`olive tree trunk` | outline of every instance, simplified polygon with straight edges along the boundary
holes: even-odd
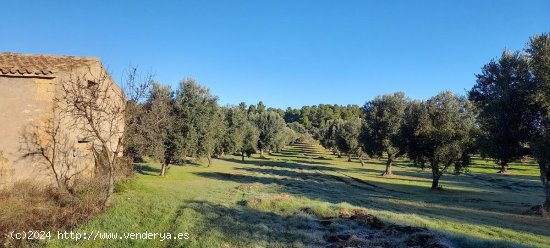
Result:
[[[501,162],[501,164],[500,162],[501,168],[499,172],[501,174],[509,174],[508,167],[508,163],[506,162]]]
[[[115,189],[114,180],[114,172],[115,168],[114,167],[114,163],[109,163],[108,178],[108,190],[107,195],[104,202],[104,208],[108,207],[111,205],[112,201],[112,197],[114,193],[114,187]]]
[[[439,185],[439,181],[442,174],[439,170],[439,165],[437,164],[432,164],[432,185],[431,189],[436,190],[436,189],[440,189]]]
[[[168,160],[164,160],[164,163],[163,161],[160,173],[160,176],[165,176],[167,168],[168,168],[169,162]]]
[[[96,159],[100,157],[104,158],[99,163],[108,163],[108,173],[107,177],[108,183],[107,195],[104,201],[103,207],[106,208],[110,206],[112,202],[112,197],[114,193],[115,183],[115,165],[117,161],[117,153],[111,154],[108,149],[107,143],[102,140],[101,149],[100,153],[96,153]],[[120,150],[117,147],[116,151]],[[120,138],[119,141],[120,143]]]
[[[389,176],[393,175],[392,169],[393,155],[393,154],[388,153],[388,158],[387,160],[385,172],[381,175],[385,176]]]

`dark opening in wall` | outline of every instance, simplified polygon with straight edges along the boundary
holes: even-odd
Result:
[[[98,85],[97,82],[90,80],[88,80],[87,83],[87,88],[94,88]]]

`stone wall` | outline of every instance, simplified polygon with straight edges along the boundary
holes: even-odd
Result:
[[[47,122],[53,118],[54,108],[53,100],[60,92],[60,82],[67,82],[68,78],[75,75],[85,75],[86,80],[93,80],[97,76],[105,72],[99,63],[68,72],[57,73],[54,78],[14,77],[0,76],[0,150],[5,158],[4,169],[12,173],[0,176],[0,183],[9,184],[19,180],[31,179],[35,181],[52,182],[52,173],[45,161],[30,157],[24,158],[25,150],[25,135],[39,127],[43,127]],[[93,155],[90,151],[94,141],[86,143],[81,140],[84,136],[74,125],[74,120],[64,119],[62,131],[64,158],[74,164],[73,169],[80,172],[79,175],[93,175],[95,165]],[[113,82],[111,78],[107,77],[108,83],[114,86],[117,92],[121,92],[119,87]],[[41,135],[40,139],[47,141],[48,135]],[[125,124],[122,119],[119,124],[122,129]],[[119,138],[113,137],[113,146]]]
[[[3,151],[3,156],[7,161],[9,170],[14,171],[12,175],[4,181],[12,181],[19,180],[41,174],[40,170],[35,163],[27,159],[23,159],[20,152],[23,133],[28,126],[47,118],[54,92],[54,83],[53,79],[34,78],[0,77],[0,138],[0,150]]]

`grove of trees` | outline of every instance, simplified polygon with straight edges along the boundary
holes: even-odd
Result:
[[[132,108],[136,113],[131,121],[127,121],[127,131],[128,135],[125,146],[126,154],[130,154],[135,159],[148,158],[162,162],[161,176],[165,174],[170,164],[180,161],[207,159],[209,167],[212,162],[211,158],[223,156],[227,154],[239,154],[244,162],[245,155],[249,156],[258,150],[262,158],[265,151],[280,151],[287,145],[297,141],[305,131],[302,125],[298,123],[286,124],[281,113],[271,109],[266,109],[262,102],[248,107],[245,103],[241,103],[237,106],[219,106],[217,97],[213,96],[208,89],[198,84],[192,79],[181,80],[178,90],[172,91],[169,87],[153,83],[146,94],[145,100],[139,103],[132,103]]]
[[[469,166],[471,155],[476,154],[492,159],[500,168],[500,173],[508,173],[508,164],[527,156],[534,158],[540,166],[541,180],[544,186],[546,198],[542,209],[550,213],[550,35],[542,34],[531,38],[525,50],[516,52],[505,50],[500,57],[483,66],[472,89],[464,96],[447,91],[442,92],[426,100],[409,99],[401,92],[379,96],[361,106],[355,105],[320,105],[281,109],[266,107],[263,102],[249,105],[242,103],[236,106],[219,106],[217,97],[191,79],[182,80],[177,90],[157,84],[149,88],[145,100],[133,102],[133,109],[139,112],[131,122],[140,125],[127,125],[133,136],[126,138],[125,151],[135,157],[148,157],[163,162],[162,176],[170,163],[183,160],[194,160],[205,158],[211,165],[211,158],[232,154],[239,155],[243,159],[258,151],[261,158],[267,152],[280,151],[287,145],[307,137],[317,138],[321,145],[339,157],[345,154],[351,163],[355,156],[363,166],[363,156],[387,160],[384,176],[392,176],[392,162],[403,156],[423,169],[429,167],[432,173],[432,189],[441,189],[439,183],[442,176],[450,171],[459,173]]]

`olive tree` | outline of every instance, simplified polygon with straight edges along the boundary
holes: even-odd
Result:
[[[359,141],[362,129],[362,120],[357,117],[353,117],[348,120],[344,120],[342,127],[338,130],[336,142],[337,146],[339,150],[345,152],[348,156],[348,162],[352,162],[352,155],[357,155],[360,159],[362,165],[363,165],[362,156],[362,149]]]
[[[540,171],[540,177],[545,193],[545,200],[542,206],[542,210],[543,216],[550,216],[550,34],[542,34],[531,38],[527,50],[529,58],[529,64],[532,72],[534,85],[532,92],[531,99],[535,108],[534,120],[531,126],[535,132],[530,143],[532,147],[534,156],[539,163]]]
[[[343,124],[343,120],[341,119],[337,119],[335,120],[328,120],[324,126],[324,127],[321,132],[321,144],[324,148],[329,149],[333,151],[333,154],[337,154],[340,159],[341,155],[337,144],[337,139],[339,131],[342,128]]]
[[[245,153],[249,154],[257,148],[258,139],[259,133],[256,127],[249,118],[247,111],[246,103],[242,102],[237,106],[225,108],[225,122],[226,126],[221,142],[222,149],[226,152],[231,153],[239,152],[241,156],[244,162]],[[256,114],[250,115],[255,116]]]
[[[299,137],[297,133],[289,127],[288,126],[284,126],[277,134],[273,143],[271,147],[271,149],[276,151],[278,152],[282,150],[286,145],[289,145],[295,142]]]
[[[242,161],[246,160],[245,159],[245,152],[249,157],[252,152],[254,152],[257,148],[259,137],[259,132],[258,128],[251,122],[249,121],[244,124],[243,129],[243,133],[241,145],[239,148],[240,154],[241,152]]]
[[[497,164],[501,165],[500,173],[508,173],[507,167],[509,163],[528,154],[526,145],[529,140],[531,129],[528,124],[526,113],[529,107],[528,90],[530,75],[526,56],[519,53],[505,50],[498,60],[493,60],[484,66],[481,74],[477,74],[477,81],[469,93],[469,98],[480,111],[478,119],[481,129],[480,144],[479,148],[482,156],[493,158]]]
[[[242,146],[245,125],[248,121],[246,110],[246,106],[243,103],[238,106],[231,106],[223,108],[224,110],[224,123],[226,126],[225,131],[220,142],[222,152],[233,153],[239,151]]]
[[[211,158],[214,153],[217,143],[221,135],[221,130],[222,116],[217,102],[218,98],[212,95],[209,89],[198,84],[192,79],[187,79],[180,82],[179,90],[176,93],[175,105],[177,122],[176,127],[178,134],[186,141],[182,144],[181,155],[196,158],[207,158],[209,167],[211,164]]]
[[[259,113],[253,117],[255,123],[257,127],[259,132],[258,147],[260,150],[260,157],[264,157],[264,151],[274,146],[278,133],[282,131],[285,126],[284,119],[278,114],[274,112],[270,111],[265,111],[260,113]]]
[[[140,130],[146,143],[143,153],[161,162],[162,165],[160,175],[164,176],[168,167],[174,158],[174,154],[169,149],[173,146],[172,142],[178,142],[171,135],[173,131],[175,119],[174,112],[174,102],[173,93],[169,86],[163,86],[157,83],[154,83],[148,98],[144,105],[144,110],[141,119],[141,128]]]
[[[407,157],[412,161],[414,165],[420,166],[421,169],[424,170],[426,161],[425,145],[422,141],[417,134],[421,122],[426,120],[421,119],[427,117],[427,111],[425,103],[421,101],[417,100],[413,100],[408,103],[405,111],[404,122],[402,126],[401,131],[402,141],[401,146],[404,151],[406,151]]]
[[[432,172],[432,189],[438,189],[441,176],[447,171],[450,166],[465,166],[462,161],[472,138],[471,134],[475,127],[475,116],[472,105],[465,97],[457,96],[450,92],[443,92],[431,98],[426,103],[426,111],[421,114],[416,130],[417,138],[423,145],[423,153],[426,157],[430,165]]]
[[[401,128],[404,121],[405,111],[407,100],[403,92],[401,92],[381,96],[377,96],[374,100],[368,102],[363,106],[366,127],[362,142],[365,149],[369,155],[381,157],[385,153],[387,157],[386,169],[383,175],[392,175],[392,163],[394,159],[402,155],[405,152],[400,148],[402,143],[400,133]]]
[[[300,134],[305,134],[307,131],[304,126],[300,123],[295,121],[295,122],[288,123],[287,126],[297,133]]]

